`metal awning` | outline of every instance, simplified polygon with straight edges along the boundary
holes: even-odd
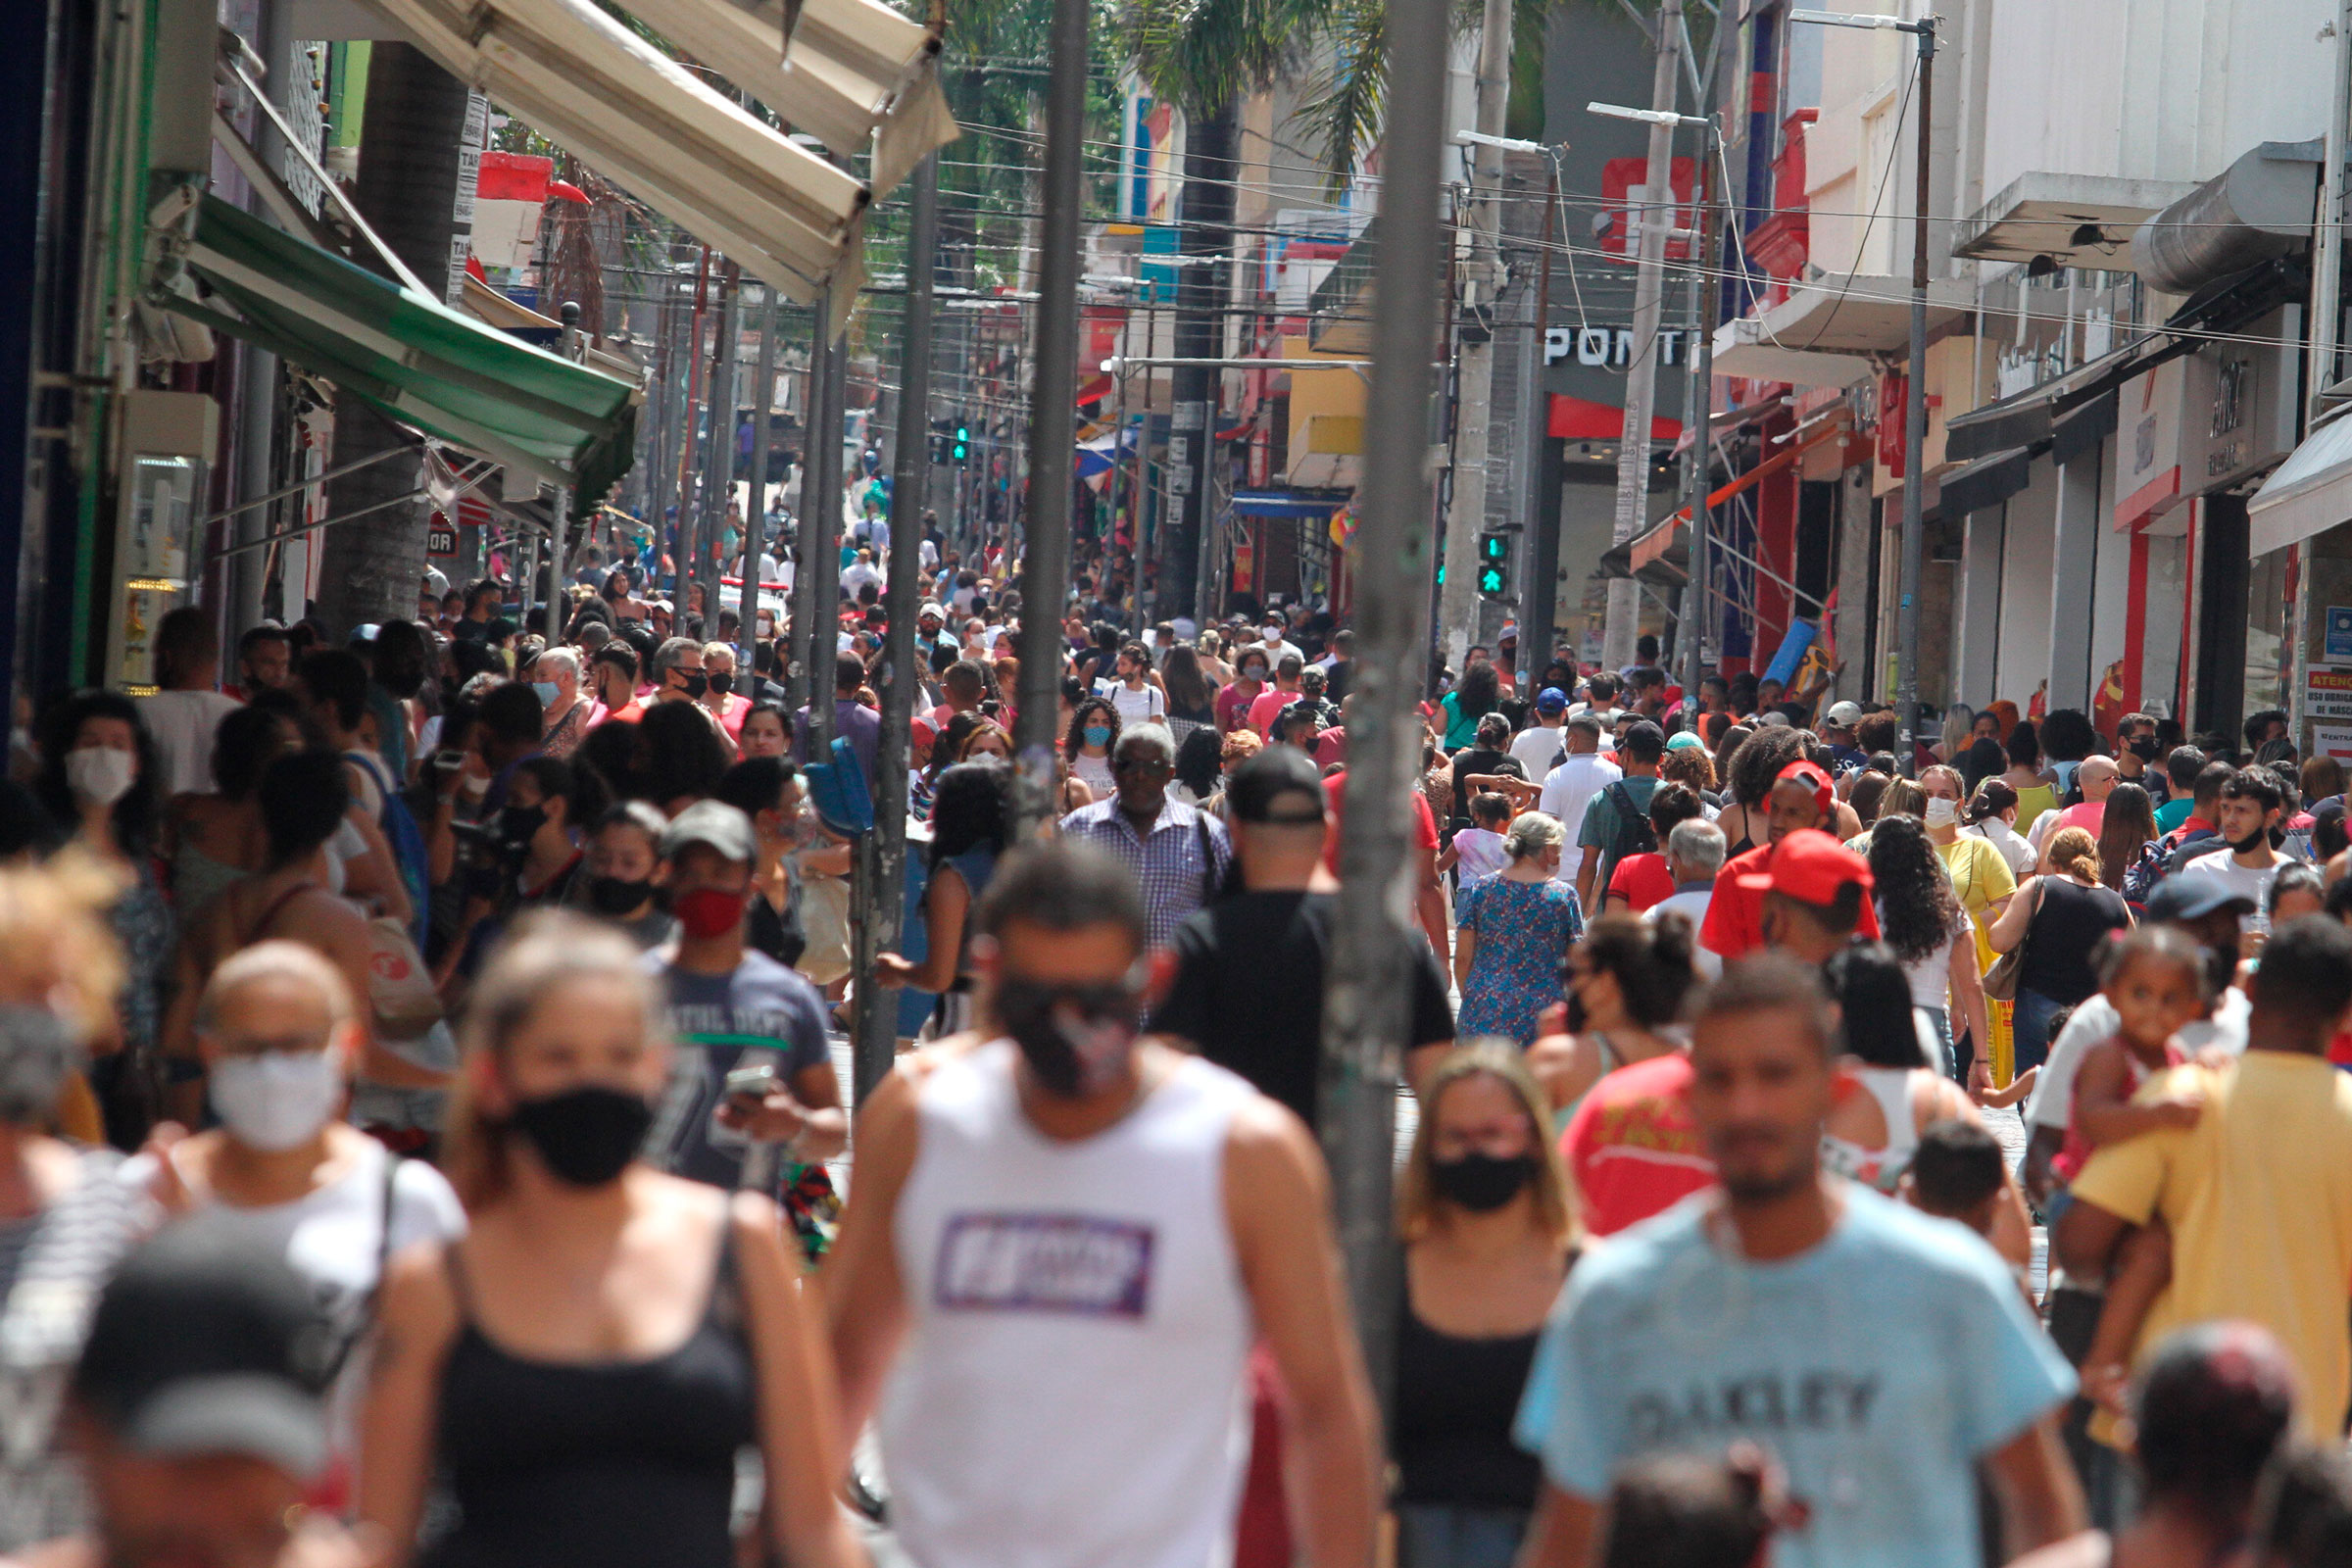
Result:
[[[2032,462],[2039,447],[2022,447],[1989,455],[1946,472],[1940,477],[1937,499],[1925,512],[1930,519],[1966,514],[1995,506],[2029,487]]]
[[[1806,355],[1808,361],[1906,349],[1912,293],[1909,277],[1857,273],[1792,284],[1787,298],[1750,317],[1730,320],[1717,327],[1715,345],[1719,374],[1752,374],[1721,368],[1726,355],[1744,346]],[[1928,291],[1928,322],[1932,333],[1974,310],[1973,292],[1952,278],[1932,278]],[[1857,360],[1855,372],[1840,377],[1835,366],[1818,367],[1822,378],[1804,384],[1846,385],[1871,371],[1868,364]]]
[[[796,130],[807,131],[844,159],[872,147],[871,187],[877,198],[894,188],[925,155],[958,134],[936,73],[941,41],[928,28],[877,0],[801,0],[793,20],[784,0],[627,0],[627,9],[700,64],[719,73],[772,110]]]
[[[2109,394],[2130,379],[2198,346],[2197,339],[2158,331],[2030,389],[1950,417],[1945,424],[1947,459],[1966,462],[2050,441],[2060,416]]]
[[[247,341],[332,382],[396,420],[546,483],[578,486],[585,501],[600,498],[631,464],[637,391],[631,384],[523,343],[206,194],[196,211],[191,237],[172,240],[185,266],[214,291],[214,300],[201,302],[165,286],[150,290],[152,302]]]
[[[744,268],[798,301],[829,293],[836,331],[846,325],[862,273],[862,216],[871,197],[864,183],[735,105],[589,0],[368,0],[437,63]]]
[[[1304,519],[1327,517],[1354,499],[1350,493],[1323,494],[1288,491],[1240,491],[1231,496],[1230,507],[1234,514],[1252,517]]]
[[[1625,544],[1615,546],[1599,558],[1600,575],[1627,576],[1671,587],[1678,586],[1686,579],[1688,552],[1685,540],[1690,508],[1679,508]],[[1764,480],[1793,466],[1814,447],[1850,432],[1843,420],[1828,421],[1711,491],[1706,504],[1711,511]]]
[[[2352,417],[2338,417],[2311,432],[2265,481],[2248,503],[2249,556],[2260,557],[2352,519]]]
[[[1873,376],[1872,361],[1858,354],[1825,352],[1787,345],[1766,335],[1766,319],[1747,316],[1728,321],[1717,327],[1713,363],[1717,374],[1807,387],[1846,387]]]

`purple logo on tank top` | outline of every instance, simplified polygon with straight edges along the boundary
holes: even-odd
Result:
[[[935,1301],[942,1309],[1053,1312],[1141,1319],[1149,1310],[1155,1231],[1146,1224],[1072,1214],[965,1213],[950,1216],[941,1239],[934,1283]]]

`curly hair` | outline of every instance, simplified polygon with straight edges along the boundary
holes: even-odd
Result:
[[[1701,795],[1716,788],[1716,775],[1713,760],[1702,747],[1669,748],[1660,762],[1658,770],[1661,779],[1680,784]]]
[[[1653,1030],[1677,1021],[1686,1001],[1698,982],[1693,963],[1694,937],[1689,919],[1678,912],[1667,912],[1654,923],[1635,915],[1612,913],[1597,917],[1586,933],[1581,947],[1589,973],[1605,972],[1617,981],[1625,1010],[1642,1029]]]
[[[1883,814],[1873,828],[1868,856],[1880,909],[1883,939],[1905,964],[1924,962],[1951,940],[1960,908],[1941,859],[1919,818],[1905,813]]]
[[[1121,726],[1121,719],[1117,709],[1108,699],[1088,696],[1073,707],[1070,723],[1063,739],[1062,748],[1064,758],[1074,763],[1084,744],[1083,732],[1089,714],[1099,710],[1105,714],[1110,734],[1105,747],[1106,753],[1115,755]]]
[[[1748,736],[1730,757],[1725,772],[1734,797],[1742,808],[1761,809],[1780,772],[1790,763],[1806,757],[1812,740],[1808,733],[1789,726],[1768,726]]]
[[[1463,719],[1474,719],[1495,709],[1499,701],[1499,676],[1491,662],[1481,659],[1469,662],[1455,691],[1455,709]]]

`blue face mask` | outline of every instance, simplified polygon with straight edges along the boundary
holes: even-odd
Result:
[[[1089,746],[1100,748],[1107,745],[1112,734],[1108,726],[1097,725],[1084,726],[1081,732],[1084,743]]]
[[[556,683],[548,681],[533,681],[530,685],[542,704],[543,710],[552,707],[559,695],[559,689]]]

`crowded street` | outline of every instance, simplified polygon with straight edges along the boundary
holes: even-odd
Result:
[[[895,0],[41,0],[0,99],[0,674],[12,719],[0,796],[0,1568],[2352,1568],[2352,0],[1649,0],[1529,9],[1501,0],[1041,0],[1027,7]]]

